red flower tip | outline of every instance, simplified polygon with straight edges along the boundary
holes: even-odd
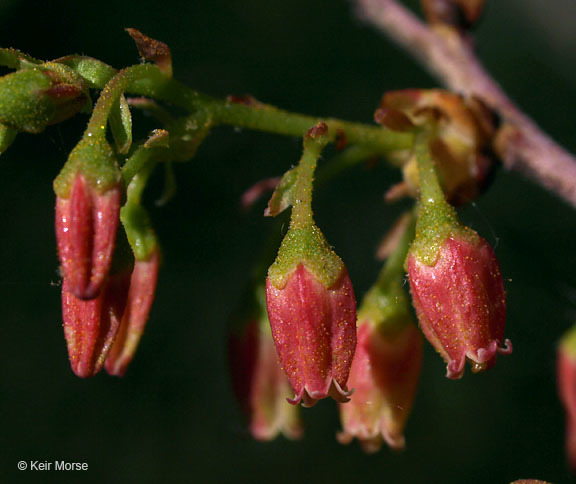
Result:
[[[511,354],[512,346],[509,340],[504,340],[505,318],[505,293],[500,269],[493,251],[487,242],[481,238],[467,238],[454,235],[447,238],[440,249],[435,263],[430,266],[425,264],[413,253],[408,255],[407,266],[413,303],[417,313],[421,328],[429,341],[447,362],[447,378],[457,379],[462,376],[466,360],[470,361],[474,372],[484,371],[495,365],[497,354]]]
[[[330,397],[343,402],[351,395],[346,386],[356,343],[356,303],[351,282],[345,269],[333,285],[326,288],[301,262],[288,276],[286,284],[280,289],[267,280],[266,290],[268,314],[274,339],[281,364],[295,393],[294,398],[289,400],[293,405],[303,401],[305,406],[313,406],[319,399]]]
[[[116,336],[124,306],[127,288],[127,279],[123,277],[113,277],[106,282],[98,297],[88,300],[79,299],[69,289],[70,283],[64,278],[62,290],[63,326],[68,349],[70,363],[73,371],[76,375],[82,378],[93,376],[101,370],[107,355]]]
[[[565,451],[568,462],[573,472],[576,473],[576,354],[575,349],[576,335],[575,328],[567,333],[558,349],[557,360],[557,380],[559,396],[564,407],[566,416],[565,437]]]
[[[134,356],[146,325],[155,294],[160,262],[159,250],[155,250],[148,260],[136,261],[132,273],[124,311],[116,339],[106,359],[105,366],[107,372],[112,375],[123,376]]]
[[[291,391],[289,383],[278,362],[276,351],[269,328],[260,326],[259,321],[256,319],[251,321],[239,331],[232,334],[229,340],[229,360],[231,369],[233,388],[237,398],[249,421],[249,429],[252,436],[258,441],[269,441],[275,439],[281,432],[289,439],[299,439],[302,435],[302,428],[298,413],[299,409],[286,403],[286,397]]]
[[[119,219],[120,204],[122,192],[119,184],[101,193],[90,185],[82,174],[78,173],[75,177],[69,198],[57,197],[56,208],[56,233],[59,255],[63,276],[67,281],[67,289],[79,299],[92,299],[98,296],[110,267]]]

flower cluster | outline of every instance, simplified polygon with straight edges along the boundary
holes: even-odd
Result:
[[[342,429],[336,437],[344,444],[356,438],[367,452],[379,451],[384,442],[397,451],[405,447],[404,433],[415,398],[422,364],[422,333],[446,362],[448,378],[461,378],[467,360],[475,373],[493,367],[498,354],[510,354],[511,346],[505,335],[506,302],[503,280],[493,249],[476,233],[460,224],[453,206],[474,199],[487,184],[493,169],[491,145],[496,123],[481,102],[439,90],[408,90],[386,93],[374,118],[384,127],[363,127],[333,120],[311,122],[309,117],[294,117],[294,128],[303,138],[303,154],[298,164],[280,177],[261,181],[243,199],[247,207],[265,190],[275,189],[264,214],[274,216],[290,208],[290,223],[273,262],[253,281],[249,308],[235,322],[228,343],[234,390],[249,422],[250,434],[258,440],[270,440],[281,434],[293,440],[302,434],[298,404],[308,407],[329,396],[338,402]],[[259,125],[266,116],[285,116],[252,98],[229,97],[217,110],[215,101],[189,91],[183,97],[188,116],[174,114],[149,98],[127,99],[124,92],[131,87],[151,95],[166,93],[173,72],[169,47],[128,28],[144,60],[154,63],[130,67],[119,72],[92,59],[73,57],[42,63],[16,52],[0,52],[17,71],[0,79],[0,153],[20,131],[35,133],[90,106],[90,88],[103,81],[105,86],[92,112],[87,129],[54,182],[56,197],[56,234],[62,281],[62,309],[65,335],[72,371],[80,377],[91,377],[103,369],[121,377],[134,357],[153,303],[160,264],[159,243],[141,199],[148,180],[157,163],[190,159],[214,123],[223,122],[231,111],[250,118],[246,125]],[[345,152],[340,164],[386,152],[402,169],[404,180],[387,194],[390,201],[406,194],[416,199],[416,206],[387,250],[387,260],[376,282],[363,298],[357,313],[356,298],[348,270],[316,223],[311,206],[316,166],[325,147],[331,142],[343,149],[348,137],[368,149]],[[483,1],[426,2],[432,23],[473,23],[480,13]],[[146,141],[132,143],[131,105],[149,110],[161,121],[163,128],[153,130]],[[573,361],[562,352],[559,365],[562,398],[569,412],[569,452],[574,453],[573,397],[568,380],[573,377]],[[128,263],[120,246],[128,243],[133,254]],[[383,139],[395,133],[397,144]],[[410,295],[419,327],[410,308]],[[411,295],[405,290],[407,275]]]
[[[333,134],[325,123],[316,124],[304,137],[304,150],[300,163],[279,179],[266,213],[273,216],[292,206],[291,222],[266,281],[266,306],[278,360],[295,394],[288,402],[312,407],[320,399],[330,397],[338,401],[343,430],[337,435],[339,442],[348,443],[356,437],[366,452],[376,452],[385,441],[392,449],[404,449],[404,431],[417,389],[422,357],[421,333],[413,322],[404,282],[407,273],[413,305],[423,334],[446,361],[448,378],[461,378],[466,360],[471,362],[473,372],[486,370],[495,364],[497,354],[510,354],[512,345],[504,337],[505,315],[505,295],[502,276],[493,251],[486,241],[473,231],[459,224],[454,209],[446,202],[443,187],[453,201],[473,195],[469,188],[478,186],[477,158],[484,148],[473,116],[458,97],[438,92],[398,94],[385,98],[386,112],[380,109],[376,117],[388,128],[413,133],[414,151],[395,156],[404,156],[406,185],[419,201],[415,217],[407,216],[387,253],[388,259],[379,278],[363,300],[357,315],[354,292],[347,270],[315,223],[311,207],[313,173],[321,151]],[[421,111],[414,115],[412,103],[402,106],[407,95],[409,100],[439,99],[446,112],[439,118]],[[263,391],[250,382],[243,389],[251,395],[251,410],[271,407],[262,396],[259,404],[253,399]],[[246,361],[261,357],[264,343],[252,344],[253,355],[244,354]],[[279,376],[269,380],[269,394],[277,395]],[[440,151],[456,161],[457,169],[438,155]],[[433,161],[439,168],[444,185],[441,189]],[[253,370],[245,371],[245,375],[259,375]],[[258,438],[252,419],[252,433]],[[285,410],[274,415],[286,415]]]
[[[148,316],[154,297],[160,259],[158,246],[150,251],[146,258],[136,258],[132,270],[123,268],[118,271],[111,271],[120,216],[120,206],[124,192],[119,173],[112,177],[107,173],[115,171],[112,148],[100,139],[96,145],[83,140],[72,153],[61,175],[54,184],[57,193],[56,208],[56,234],[62,277],[62,306],[64,329],[71,366],[75,374],[81,377],[93,376],[105,367],[109,374],[122,376],[134,355]]]

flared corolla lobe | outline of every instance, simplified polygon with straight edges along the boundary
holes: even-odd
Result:
[[[269,276],[266,287],[267,307],[273,336],[282,366],[296,395],[290,402],[296,404],[303,400],[304,406],[312,406],[318,400],[329,396],[341,402],[348,401],[350,394],[346,385],[356,345],[356,302],[351,282],[346,270],[342,268],[338,277],[328,287],[315,276],[305,263],[300,263],[287,275],[284,285],[276,286]]]
[[[495,364],[497,354],[509,354],[512,350],[510,341],[504,338],[506,303],[502,276],[494,252],[487,242],[476,234],[469,237],[456,233],[446,238],[439,248],[434,261],[429,265],[414,250],[409,254],[406,262],[413,304],[416,310],[420,325],[426,337],[447,363],[447,378],[457,379],[462,376],[466,359],[472,364],[472,371],[477,372],[490,368]]]

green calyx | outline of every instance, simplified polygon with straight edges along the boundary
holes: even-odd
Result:
[[[433,266],[436,262],[440,250],[447,238],[455,236],[467,238],[473,241],[477,240],[478,236],[473,230],[463,226],[459,223],[455,209],[446,201],[437,176],[431,156],[429,147],[430,133],[423,132],[416,138],[415,149],[416,157],[418,164],[418,173],[420,184],[420,194],[418,204],[418,214],[415,239],[409,252],[426,265]]]
[[[19,131],[38,133],[44,130],[47,125],[59,122],[77,113],[89,104],[89,98],[84,81],[69,67],[54,63],[45,63],[40,65],[32,64],[24,68],[0,78],[0,122]]]
[[[576,323],[569,330],[565,332],[560,341],[560,345],[563,351],[572,359],[576,360]]]
[[[102,193],[121,181],[121,175],[114,152],[104,136],[92,135],[94,136],[84,136],[81,140],[71,152],[67,161],[54,182],[54,190],[57,196],[68,199],[75,175],[81,172],[86,178],[91,187]]]
[[[399,280],[398,283],[390,284],[386,287],[373,286],[365,296],[358,311],[358,324],[370,323],[378,327],[381,331],[394,333],[405,327],[408,324],[413,324],[408,297]]]
[[[48,125],[54,116],[55,108],[54,103],[41,93],[48,90],[52,87],[52,79],[40,69],[27,69],[12,73],[0,78],[0,122],[17,130],[32,133],[39,133]]]
[[[148,214],[145,208],[136,204],[128,203],[120,210],[120,219],[125,229],[127,238],[132,249],[136,260],[141,261],[148,260],[159,245]]]
[[[403,264],[414,235],[415,216],[410,215],[396,247],[379,274],[377,281],[365,296],[359,308],[358,315],[359,324],[369,322],[377,326],[383,331],[396,332],[407,324],[412,324],[412,319],[409,300],[404,287],[404,273]]]
[[[127,190],[127,199],[125,204],[120,211],[120,219],[124,227],[127,238],[134,254],[135,260],[148,260],[153,253],[158,247],[158,241],[149,216],[147,211],[141,204],[144,190],[151,175],[157,163],[153,159],[150,163],[142,167],[140,171],[134,176],[128,185]]]
[[[290,275],[301,263],[327,288],[331,287],[337,282],[345,268],[343,263],[330,246],[319,228],[315,225],[311,206],[314,174],[318,158],[329,139],[328,127],[325,123],[321,122],[311,128],[304,137],[304,146],[302,158],[299,163],[294,184],[290,228],[283,240],[275,261],[269,269],[268,274],[269,279],[274,286],[280,289],[285,286]]]
[[[305,228],[291,228],[284,238],[275,261],[269,268],[268,277],[271,283],[279,289],[284,287],[293,271],[302,263],[325,287],[330,288],[338,281],[345,267],[339,256],[335,253],[318,227],[312,225]]]
[[[0,155],[11,145],[15,138],[17,134],[17,130],[13,128],[0,124]]]

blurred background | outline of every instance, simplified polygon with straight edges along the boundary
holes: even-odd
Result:
[[[272,221],[262,218],[263,202],[248,213],[240,212],[237,201],[245,189],[261,178],[279,175],[300,158],[299,140],[225,128],[215,129],[190,164],[177,167],[178,193],[164,209],[150,205],[164,254],[156,301],[136,359],[122,380],[102,374],[88,380],[77,379],[69,368],[61,324],[59,282],[53,225],[54,198],[51,183],[83,130],[88,117],[81,115],[38,136],[21,135],[0,160],[0,233],[0,479],[4,482],[179,482],[268,482],[507,483],[518,478],[537,478],[556,483],[572,482],[563,458],[563,414],[556,395],[555,352],[558,336],[576,320],[575,210],[516,174],[500,170],[490,190],[473,206],[462,209],[462,218],[495,246],[506,282],[509,304],[506,336],[515,344],[513,356],[500,358],[494,370],[451,382],[444,377],[445,365],[427,343],[419,393],[406,431],[407,451],[397,455],[386,449],[375,455],[364,455],[357,443],[341,447],[334,438],[339,428],[336,405],[329,400],[303,412],[306,436],[299,443],[280,439],[266,444],[251,441],[229,385],[225,346],[227,321],[240,303],[258,247],[264,243]],[[405,54],[355,17],[346,0],[273,2],[262,0],[103,0],[99,2],[2,0],[0,4],[0,46],[17,48],[44,60],[74,53],[90,55],[117,67],[138,63],[137,51],[123,27],[134,27],[167,43],[172,49],[176,78],[215,96],[250,94],[261,100],[293,111],[369,122],[384,90],[438,85]],[[490,2],[476,33],[480,57],[510,95],[558,141],[576,152],[573,111],[576,100],[576,4],[571,0]],[[380,268],[373,255],[379,239],[406,205],[386,206],[382,195],[399,173],[380,165],[370,170],[359,166],[318,191],[314,204],[318,223],[347,264],[359,299],[371,284]],[[87,462],[90,470],[76,473],[18,472],[18,460]],[[160,182],[147,193],[151,203],[161,195]]]

